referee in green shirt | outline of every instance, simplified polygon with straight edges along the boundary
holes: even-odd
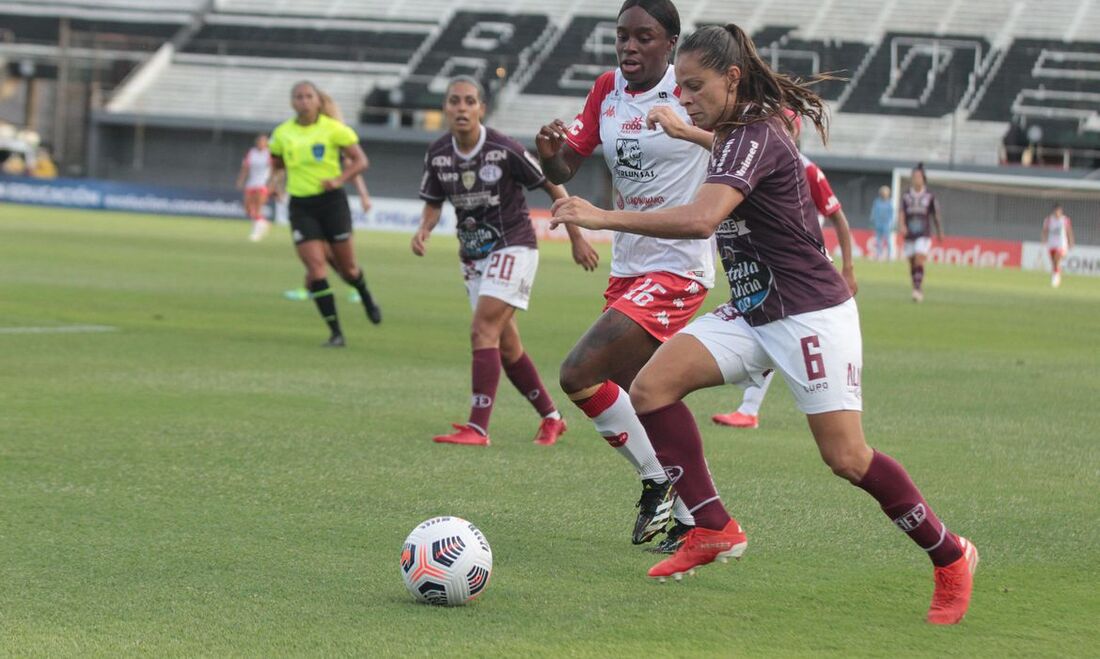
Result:
[[[352,240],[352,220],[344,185],[368,168],[368,161],[354,130],[340,121],[339,111],[330,97],[309,81],[294,84],[291,96],[296,117],[281,124],[272,133],[269,146],[275,168],[286,168],[292,236],[298,255],[306,269],[306,286],[320,313],[330,328],[330,338],[323,346],[344,347],[345,341],[338,320],[334,295],[327,280],[326,263],[329,259],[344,280],[358,291],[370,322],[381,323],[381,310],[375,303],[367,287],[362,269],[357,265]]]

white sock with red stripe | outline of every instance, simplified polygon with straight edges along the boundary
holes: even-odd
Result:
[[[606,441],[634,466],[641,478],[665,482],[667,478],[642,425],[638,419],[627,392],[608,379],[593,396],[578,405],[583,412],[594,422],[597,430]]]

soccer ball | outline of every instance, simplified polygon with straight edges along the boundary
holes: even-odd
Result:
[[[479,595],[487,585],[492,571],[492,553],[486,538],[475,525],[458,517],[443,516],[426,520],[415,528],[406,539],[402,550],[400,562],[403,579],[410,593],[419,601],[430,604],[450,606],[462,605]]]

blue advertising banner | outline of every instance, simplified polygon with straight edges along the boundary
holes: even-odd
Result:
[[[39,179],[24,177],[0,176],[0,202],[101,210],[243,219],[245,215],[240,199],[223,192],[121,183],[92,179]]]

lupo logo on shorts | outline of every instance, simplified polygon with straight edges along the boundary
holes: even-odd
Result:
[[[324,158],[326,148],[325,144],[321,143],[317,143],[312,145],[311,150],[313,156],[315,160],[320,161]]]

